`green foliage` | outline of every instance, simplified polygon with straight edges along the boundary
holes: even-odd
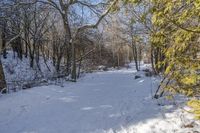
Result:
[[[195,118],[200,120],[200,100],[192,100],[188,102],[187,105],[191,107],[192,108],[194,109],[191,111],[191,112],[195,114]]]
[[[153,46],[161,48],[165,56],[164,64],[168,64],[165,70],[164,75],[171,75],[167,77],[177,83],[168,85],[173,85],[172,88],[176,89],[177,92],[182,92],[181,89],[185,92],[188,88],[188,92],[191,87],[193,91],[199,90],[199,79],[198,72],[200,68],[200,60],[196,56],[198,52],[200,52],[199,43],[198,39],[200,38],[200,34],[195,32],[200,28],[199,23],[199,13],[200,11],[198,5],[200,3],[199,0],[192,2],[188,0],[185,3],[181,0],[172,1],[174,0],[152,0],[152,4],[154,5],[153,9],[152,21],[153,25],[157,30],[151,34],[151,42]]]
[[[151,18],[152,22],[150,36],[150,41],[152,48],[156,50],[161,51],[158,56],[159,58],[155,62],[156,69],[164,68],[163,74],[169,82],[164,82],[160,85],[167,91],[174,93],[179,93],[184,94],[188,96],[193,97],[200,94],[200,57],[196,55],[200,54],[200,0],[151,0],[149,4],[153,7],[148,12],[152,13]],[[188,105],[194,108],[194,112],[196,116],[196,118],[200,119],[200,100],[197,100],[188,102]],[[142,2],[138,0],[126,0],[126,2],[138,4]],[[145,23],[146,14],[140,16]]]
[[[124,0],[124,1],[126,4],[129,3],[137,4],[141,2],[143,0]]]
[[[200,67],[200,59],[197,55],[200,51],[200,7],[200,0],[193,0],[195,1],[187,0],[186,1],[180,0],[152,0],[152,6],[153,4],[152,13],[152,22],[154,30],[150,37],[151,37],[150,41],[153,46],[157,48],[161,48],[165,58],[160,64],[167,64],[165,69],[164,74],[170,81],[165,88],[168,91],[184,94],[188,96],[195,96],[200,94],[200,73],[199,75]],[[200,100],[191,101],[187,103],[194,108],[194,112],[196,116],[196,118],[200,119]]]

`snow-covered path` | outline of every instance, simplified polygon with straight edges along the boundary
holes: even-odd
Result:
[[[86,75],[86,76],[76,83],[65,83],[64,87],[54,86],[48,86],[38,87],[10,94],[6,96],[0,97],[0,133],[117,133],[115,132],[124,133],[134,133],[169,132],[169,133],[178,131],[182,124],[179,118],[174,118],[180,111],[171,112],[167,113],[164,119],[161,107],[157,105],[156,101],[151,99],[151,94],[152,82],[151,78],[144,77],[134,80],[134,70],[118,70],[120,71],[100,72]]]

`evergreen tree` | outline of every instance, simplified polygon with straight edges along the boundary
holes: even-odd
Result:
[[[163,74],[164,74],[166,81],[162,82],[161,86],[165,91],[169,91],[173,93],[180,93],[184,94],[188,96],[195,96],[200,94],[200,76],[199,72],[200,68],[200,58],[197,56],[200,51],[200,7],[200,1],[198,0],[190,1],[192,0],[153,0],[152,3],[153,6],[152,11],[153,12],[152,19],[152,23],[156,30],[151,36],[151,42],[154,47],[161,48],[162,52],[164,55],[164,60],[157,63],[158,67],[162,67],[165,66],[165,70]],[[196,110],[198,110],[197,115],[199,119],[200,111],[200,105],[198,100],[197,100],[188,103]]]

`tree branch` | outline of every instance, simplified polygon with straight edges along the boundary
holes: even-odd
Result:
[[[112,9],[114,5],[118,2],[118,0],[114,0],[108,9],[103,13],[95,24],[87,25],[81,27],[77,29],[77,33],[76,31],[75,36],[80,32],[85,30],[88,29],[93,28],[97,28],[100,23],[104,18]]]

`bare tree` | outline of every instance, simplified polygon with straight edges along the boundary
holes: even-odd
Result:
[[[93,11],[93,7],[95,6],[89,3],[83,2],[76,0],[71,0],[67,1],[59,0],[59,2],[58,3],[52,0],[43,1],[39,0],[36,2],[41,2],[45,4],[48,4],[55,8],[60,14],[62,18],[65,31],[66,40],[66,44],[68,48],[67,53],[68,51],[68,57],[67,66],[67,70],[70,66],[70,64],[72,64],[71,73],[71,78],[73,79],[71,80],[76,82],[77,75],[76,59],[76,52],[75,41],[76,41],[79,34],[84,31],[88,29],[97,28],[100,23],[104,18],[112,9],[116,4],[117,4],[118,0],[114,0],[106,10],[100,16],[96,23],[92,24],[86,24],[75,29],[77,30],[72,31],[72,29],[70,26],[69,18],[70,16],[70,10],[75,4],[79,4],[87,7]],[[68,74],[69,72],[71,70],[68,70]],[[108,4],[110,3],[109,1]]]

